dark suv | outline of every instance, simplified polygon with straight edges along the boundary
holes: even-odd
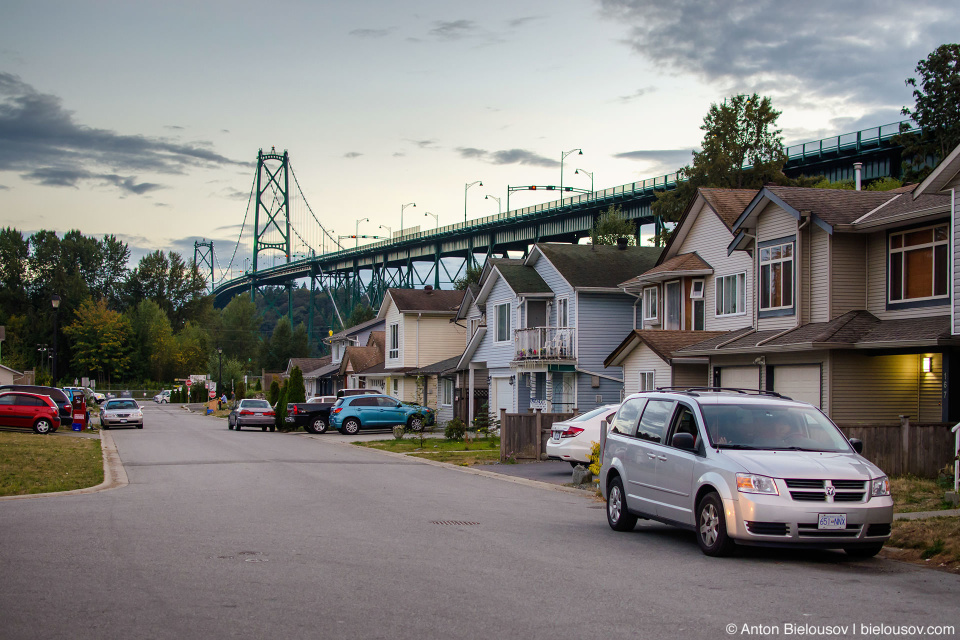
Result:
[[[61,425],[57,406],[49,396],[23,392],[9,391],[0,393],[0,425],[12,427],[32,428],[36,434],[45,434],[54,432]]]
[[[60,424],[67,425],[72,425],[73,421],[73,410],[71,401],[63,390],[58,388],[35,385],[4,385],[0,387],[0,392],[11,391],[18,391],[45,396],[49,396],[56,404],[59,410]]]

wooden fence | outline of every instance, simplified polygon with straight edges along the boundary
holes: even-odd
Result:
[[[502,408],[500,417],[501,437],[501,462],[511,458],[517,461],[539,461],[545,458],[545,445],[550,436],[551,424],[573,417],[574,413],[545,413],[539,410],[532,413],[512,414]]]
[[[941,469],[954,462],[955,452],[955,439],[951,431],[953,424],[940,423],[934,424],[911,424],[907,419],[898,425],[885,425],[867,426],[839,425],[847,438],[857,438],[863,441],[863,456],[875,464],[890,476],[909,474],[927,478],[936,478]]]

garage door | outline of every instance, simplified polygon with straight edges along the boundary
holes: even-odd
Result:
[[[723,367],[720,371],[720,386],[728,388],[757,389],[759,384],[759,369],[755,366],[743,366],[741,367]]]
[[[493,386],[496,397],[492,404],[496,409],[495,415],[499,417],[501,409],[505,409],[509,413],[514,413],[513,402],[513,386],[509,385],[510,378],[492,378]]]
[[[816,365],[795,366],[776,366],[773,373],[774,381],[774,391],[799,401],[806,402],[818,408],[821,406],[821,367]]]

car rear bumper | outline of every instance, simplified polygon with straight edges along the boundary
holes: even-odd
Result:
[[[274,416],[244,416],[242,417],[237,417],[237,424],[243,427],[250,426],[271,426],[275,424],[275,420]]]
[[[551,437],[546,444],[546,455],[566,461],[588,462],[588,456],[590,452],[589,444],[586,446],[575,437],[567,438],[563,438],[558,442]]]
[[[747,494],[738,494],[738,500],[724,500],[724,506],[727,513],[727,533],[740,544],[770,546],[799,546],[825,548],[849,547],[882,543],[890,537],[893,515],[893,501],[889,496],[873,498],[864,502],[803,502],[794,500],[788,496],[766,496]],[[846,528],[838,530],[818,528],[821,514],[843,514],[846,518]]]

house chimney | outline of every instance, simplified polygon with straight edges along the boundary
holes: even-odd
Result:
[[[432,294],[433,290],[433,286],[428,284],[424,286],[424,291],[428,293],[428,294]]]
[[[861,189],[862,163],[857,161],[854,165],[855,186],[855,190],[860,191]]]
[[[616,240],[618,250],[625,251],[628,245],[628,238],[624,237],[618,237]]]

